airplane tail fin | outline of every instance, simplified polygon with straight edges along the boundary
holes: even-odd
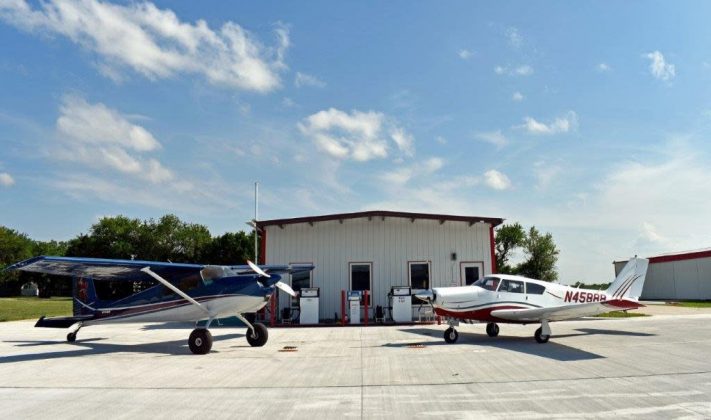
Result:
[[[97,300],[96,288],[93,279],[90,277],[73,277],[73,313],[75,316],[84,315],[90,315],[94,313]]]
[[[613,299],[627,299],[638,300],[641,295],[649,262],[650,260],[636,257],[630,259],[606,291],[607,294]]]

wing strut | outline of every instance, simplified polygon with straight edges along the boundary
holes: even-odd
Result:
[[[199,308],[203,311],[209,316],[212,316],[209,310],[204,306],[194,299],[154,272],[148,266],[141,269],[140,271],[144,272],[152,277],[161,283],[186,300]]]

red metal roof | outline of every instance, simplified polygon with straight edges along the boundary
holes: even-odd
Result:
[[[478,222],[483,222],[489,224],[493,227],[497,226],[503,223],[504,219],[478,216],[444,215],[440,214],[414,213],[376,210],[372,211],[356,212],[294,218],[267,220],[258,221],[257,223],[260,228],[277,225],[282,226],[287,224],[306,223],[312,223],[326,221],[376,217],[403,218],[411,219],[413,221],[419,219],[446,221],[458,221],[467,222],[471,225]]]
[[[702,250],[689,251],[683,252],[666,254],[649,258],[650,263],[657,263],[678,261],[694,259],[711,257],[711,249],[704,249]]]

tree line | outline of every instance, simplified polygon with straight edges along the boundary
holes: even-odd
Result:
[[[157,220],[153,219],[144,220],[122,216],[104,217],[92,226],[87,233],[83,233],[68,241],[34,241],[26,235],[4,226],[0,226],[0,270],[11,264],[34,256],[43,255],[123,259],[134,259],[223,265],[232,264],[242,264],[245,260],[254,258],[254,236],[243,231],[230,232],[217,236],[212,236],[208,228],[203,225],[185,222],[170,213]],[[50,276],[27,273],[0,273],[0,295],[16,295],[21,285],[30,280],[38,283],[41,294],[67,294],[67,280],[54,279]]]
[[[559,252],[550,233],[541,234],[533,225],[527,232],[520,223],[516,223],[503,225],[496,230],[496,254],[497,272],[507,274],[515,274],[541,280],[554,281],[558,278],[556,267]],[[522,251],[524,255],[523,261],[517,264],[511,264],[512,255]]]

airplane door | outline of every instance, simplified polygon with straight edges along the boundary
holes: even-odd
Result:
[[[460,262],[460,285],[465,286],[473,284],[477,280],[483,276],[483,262]]]
[[[502,279],[497,293],[498,300],[502,302],[526,302],[526,296],[524,293],[524,281],[514,280]]]

